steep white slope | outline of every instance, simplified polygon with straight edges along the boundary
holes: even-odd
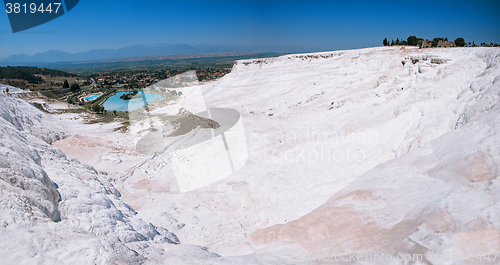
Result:
[[[276,244],[291,244],[313,254],[327,249],[337,254],[358,250],[377,252],[420,252],[471,247],[463,242],[476,237],[487,239],[481,247],[495,250],[495,242],[474,227],[482,227],[485,234],[498,232],[497,214],[498,169],[498,111],[499,50],[495,48],[419,49],[388,47],[238,61],[232,72],[219,81],[201,86],[208,107],[234,108],[241,113],[246,135],[250,159],[243,168],[228,178],[192,192],[179,193],[167,156],[148,157],[135,154],[129,135],[116,133],[96,134],[89,130],[82,136],[73,136],[54,143],[67,154],[92,164],[100,171],[114,173],[106,176],[120,190],[123,199],[135,209],[140,217],[174,232],[182,242],[207,246],[219,253],[231,255],[276,250]],[[275,258],[293,261],[287,251],[272,254]],[[76,147],[82,147],[88,155],[82,156]],[[477,210],[488,209],[481,217]],[[475,203],[462,202],[462,198],[469,199]],[[92,152],[94,146],[99,146],[99,152]]]
[[[371,89],[372,93],[380,92],[385,98],[385,105],[394,110],[393,118],[387,124],[396,123],[386,127],[387,132],[381,134],[380,152],[392,144],[382,140],[389,135],[398,148],[391,149],[396,158],[381,164],[361,176],[331,197],[327,202],[303,217],[283,225],[277,225],[251,234],[254,245],[263,245],[279,242],[292,242],[305,247],[308,253],[322,253],[325,258],[359,251],[373,254],[390,253],[395,256],[399,253],[421,253],[433,264],[454,264],[467,261],[447,260],[446,251],[459,253],[468,258],[488,252],[500,253],[500,189],[499,175],[500,155],[500,51],[496,49],[432,49],[433,56],[450,60],[436,65],[422,61],[420,54],[411,54],[405,58],[420,58],[420,62],[412,63],[407,60],[405,67],[394,80],[403,80],[378,88]],[[371,116],[365,115],[362,107],[355,123]],[[378,120],[378,126],[384,125],[383,121]],[[370,129],[368,120],[364,129]],[[442,254],[435,258],[436,251]],[[303,255],[306,259],[312,256]]]
[[[64,263],[86,263],[90,262],[103,263],[114,261],[137,262],[146,258],[124,245],[129,242],[148,241],[162,243],[178,243],[178,239],[164,228],[156,227],[137,218],[134,210],[119,200],[119,193],[108,183],[102,181],[93,167],[84,165],[73,159],[69,159],[59,150],[52,147],[41,139],[52,140],[54,132],[41,124],[51,124],[51,118],[24,101],[13,99],[0,93],[0,153],[0,178],[1,194],[0,229],[2,260],[3,264]],[[37,132],[35,137],[31,132]]]

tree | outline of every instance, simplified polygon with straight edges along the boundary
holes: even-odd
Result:
[[[70,88],[68,81],[65,79],[63,84],[63,88]]]
[[[5,91],[7,92],[5,93],[9,93],[9,88],[7,87]]]
[[[465,45],[465,40],[461,37],[457,38],[454,41],[455,45],[458,47],[464,47]]]
[[[387,38],[384,38],[383,43],[384,46],[387,46],[388,44]]]
[[[113,110],[113,113],[116,117],[117,111],[116,110]]]
[[[443,40],[444,39],[440,37],[438,38],[434,38],[432,41],[432,47],[437,47],[437,46],[439,42],[439,40]]]
[[[416,46],[418,43],[418,38],[415,36],[409,36],[407,39],[407,44],[412,46]]]
[[[399,37],[398,39],[397,37],[395,45],[400,45]]]
[[[80,86],[77,84],[75,83],[71,85],[71,90],[74,92],[76,92],[80,90]]]
[[[92,110],[97,113],[104,113],[104,107],[96,103],[95,102],[92,106]]]
[[[394,46],[395,43],[394,40],[391,40],[391,42],[390,46]]]

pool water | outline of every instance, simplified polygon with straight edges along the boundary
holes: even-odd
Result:
[[[94,99],[98,97],[96,96],[90,96],[88,97],[87,98],[86,96],[85,101],[89,101]]]
[[[130,93],[130,91],[125,91],[123,92],[119,92],[107,99],[103,104],[104,108],[108,111],[114,111],[112,110],[121,111],[130,111],[144,107],[144,103],[139,90],[139,98],[135,98],[127,100],[120,99],[120,96]],[[153,94],[145,93],[146,100],[149,102],[155,101],[163,98],[163,96],[157,94]]]

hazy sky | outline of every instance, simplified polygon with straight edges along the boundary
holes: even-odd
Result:
[[[452,40],[458,37],[463,37],[468,41],[500,43],[500,1],[380,1],[233,1],[168,1],[152,0],[148,1],[130,0],[81,0],[75,8],[63,16],[40,26],[17,33],[12,33],[6,12],[0,15],[0,58],[22,53],[30,55],[55,49],[70,52],[77,52],[100,48],[118,48],[134,44],[175,43],[272,45],[286,47],[313,47],[319,50],[333,50],[380,46],[384,37],[389,39],[406,38],[411,35],[424,38],[447,37]]]

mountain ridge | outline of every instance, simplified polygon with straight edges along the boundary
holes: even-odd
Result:
[[[31,63],[44,63],[67,62],[97,61],[104,60],[154,56],[169,55],[204,54],[219,54],[242,53],[277,52],[309,52],[317,49],[306,47],[291,47],[287,48],[271,46],[232,45],[215,45],[195,44],[191,45],[187,44],[177,44],[159,43],[157,44],[142,44],[126,46],[121,48],[113,49],[93,49],[83,52],[72,53],[59,50],[49,50],[45,52],[32,55],[20,54],[12,55],[0,60],[0,65]]]

